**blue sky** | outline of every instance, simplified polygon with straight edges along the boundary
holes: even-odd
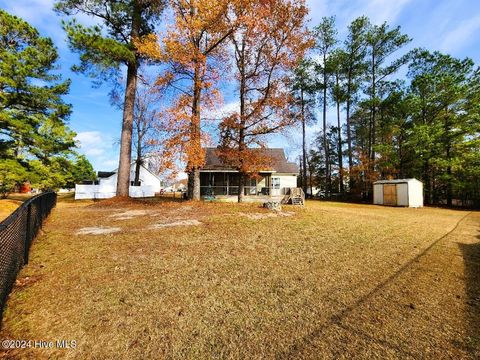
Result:
[[[313,0],[306,0],[310,8],[310,26],[316,25],[323,16],[336,15],[340,38],[344,35],[348,24],[356,17],[366,15],[375,23],[386,21],[393,26],[400,25],[403,31],[414,39],[404,51],[417,47],[424,47],[430,50],[439,50],[457,57],[470,57],[480,65],[480,1],[476,0]],[[113,169],[118,165],[118,141],[121,125],[121,112],[111,106],[108,97],[109,87],[105,85],[99,88],[92,88],[91,80],[79,74],[72,73],[69,68],[78,61],[78,56],[70,52],[65,41],[65,37],[60,24],[61,18],[52,11],[54,0],[0,0],[1,8],[24,19],[37,28],[42,36],[48,36],[52,38],[59,50],[61,71],[64,77],[72,80],[71,92],[64,100],[73,105],[73,111],[70,121],[71,128],[76,132],[81,152],[87,155],[97,171]],[[279,135],[271,139],[270,145],[285,147],[292,161],[298,153],[301,141],[293,130],[288,136]],[[235,108],[237,102],[230,94],[224,94],[225,102],[219,111]],[[92,23],[90,19],[81,17],[79,21]],[[314,127],[309,131],[310,139],[317,127]]]

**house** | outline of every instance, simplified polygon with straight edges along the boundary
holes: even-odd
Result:
[[[171,186],[173,192],[174,191],[183,192],[187,191],[188,183],[188,179],[182,179],[178,181]]]
[[[117,170],[112,171],[99,171],[97,174],[98,181],[93,184],[77,184],[75,187],[75,199],[101,199],[114,197],[116,195],[117,177]],[[140,166],[139,180],[140,184],[138,186],[134,186],[135,172],[135,162],[132,162],[130,169],[130,186],[129,193],[131,197],[152,197],[161,190],[162,186],[161,181],[153,172],[143,165]]]
[[[373,191],[374,204],[379,205],[395,206],[414,207],[423,207],[423,183],[416,179],[410,179],[384,180],[374,182],[373,187],[374,193]]]
[[[253,150],[263,152],[262,156],[270,158],[270,165],[266,168],[258,173],[258,176],[247,179],[244,190],[246,196],[251,197],[282,197],[288,193],[290,189],[297,187],[297,178],[299,171],[298,165],[287,160],[283,149],[279,148],[273,148],[263,149],[259,148]],[[228,197],[237,198],[239,189],[239,171],[224,163],[219,156],[216,148],[206,148],[206,155],[205,164],[200,171],[200,190],[202,196]]]

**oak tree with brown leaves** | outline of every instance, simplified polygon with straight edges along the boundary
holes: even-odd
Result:
[[[205,156],[202,144],[203,133],[201,127],[201,111],[213,107],[220,102],[219,93],[215,86],[219,79],[220,69],[226,61],[224,43],[234,30],[236,24],[226,20],[233,0],[213,0],[209,1],[191,0],[173,0],[170,4],[174,14],[174,21],[160,43],[158,35],[149,35],[138,41],[137,45],[141,52],[151,58],[167,65],[167,70],[159,76],[156,83],[159,88],[169,88],[175,90],[178,95],[174,100],[173,104],[166,114],[168,127],[171,131],[171,135],[165,146],[170,149],[170,156],[181,154],[181,159],[187,164],[186,169],[189,176],[188,187],[188,198],[195,200],[200,200],[200,175],[199,170],[204,164]]]
[[[308,10],[303,1],[279,0],[257,1],[241,1],[234,3],[230,21],[241,21],[229,38],[234,54],[235,79],[239,96],[239,110],[222,120],[220,125],[221,135],[221,144],[219,148],[219,154],[224,161],[237,169],[240,175],[238,201],[243,202],[245,179],[269,167],[269,159],[253,148],[266,146],[265,141],[267,136],[281,131],[295,122],[287,110],[292,98],[289,84],[292,73],[311,44],[310,38],[305,26]]]

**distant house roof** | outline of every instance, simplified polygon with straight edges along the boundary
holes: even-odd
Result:
[[[108,178],[116,173],[116,171],[98,171],[97,176],[99,178]]]
[[[180,180],[173,184],[173,185],[178,187],[179,186],[184,185],[182,186],[187,186],[188,182],[188,179],[182,179]]]
[[[108,178],[110,177],[118,172],[118,168],[113,171],[98,171],[97,176],[99,178]],[[158,179],[160,181],[161,181],[160,177],[152,171],[147,167],[143,165],[139,165],[143,168]],[[131,164],[131,171],[132,169],[132,168],[135,164],[135,162],[134,160]]]
[[[299,168],[297,164],[288,161],[285,155],[284,149],[278,148],[257,148],[251,150],[261,151],[263,155],[271,159],[270,170],[279,173],[291,173],[295,174],[299,173]],[[234,168],[228,165],[224,164],[222,160],[218,156],[217,148],[205,148],[206,154],[205,164],[201,170],[206,171],[218,171],[222,170],[229,171],[235,170]]]

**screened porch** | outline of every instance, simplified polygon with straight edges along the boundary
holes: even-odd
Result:
[[[231,171],[233,172],[202,172],[200,175],[200,185],[201,196],[238,196],[239,190],[239,173]],[[251,178],[245,179],[244,194],[246,196],[268,196],[273,194],[277,189],[280,190],[280,182],[278,178],[272,177],[272,173],[261,173],[255,178]]]

